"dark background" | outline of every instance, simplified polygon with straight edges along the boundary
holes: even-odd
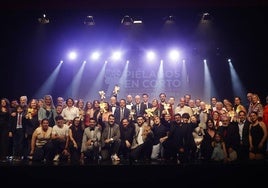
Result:
[[[235,68],[246,90],[258,93],[264,103],[264,97],[268,94],[268,86],[266,77],[267,67],[267,17],[267,1],[194,1],[177,1],[173,0],[159,1],[111,1],[98,0],[94,1],[65,1],[13,1],[3,2],[0,7],[1,13],[1,59],[0,82],[1,88],[0,97],[17,98],[22,95],[26,95],[31,98],[54,69],[65,52],[64,46],[68,44],[87,46],[93,42],[95,44],[107,42],[112,46],[112,40],[129,45],[133,51],[137,50],[139,45],[148,46],[153,43],[160,48],[173,40],[162,34],[160,28],[160,20],[169,15],[173,15],[177,18],[179,31],[176,39],[182,44],[187,45],[188,54],[208,57],[219,64],[211,64],[213,77],[220,99],[227,98],[232,99],[235,94],[230,88],[230,78],[225,76],[227,69],[223,62],[227,57],[231,57]],[[124,15],[129,15],[142,18],[147,25],[143,33],[135,38],[127,38],[120,29],[120,21]],[[205,42],[199,38],[195,31],[202,12],[209,12],[213,15],[214,23],[217,33],[215,37]],[[98,35],[92,35],[85,27],[82,22],[85,15],[94,15],[98,24],[97,31]],[[37,22],[37,18],[45,12],[51,17],[51,23],[45,27],[44,36],[37,32],[42,26]],[[61,95],[62,88],[66,88],[70,82],[70,76],[58,82],[57,89],[51,92],[54,97]]]

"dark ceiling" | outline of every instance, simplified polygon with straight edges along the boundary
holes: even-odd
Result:
[[[3,96],[17,97],[23,93],[30,95],[38,89],[39,85],[32,84],[30,89],[21,84],[21,88],[15,87],[10,87],[19,79],[26,83],[32,82],[32,76],[38,82],[42,83],[50,73],[51,71],[47,66],[46,62],[54,62],[60,55],[62,50],[71,43],[85,44],[89,40],[76,39],[74,33],[83,26],[80,22],[83,17],[89,13],[94,15],[99,25],[98,33],[103,37],[99,42],[116,38],[117,25],[122,17],[126,13],[132,16],[141,16],[147,25],[145,29],[148,35],[140,37],[142,42],[135,40],[128,42],[132,44],[141,44],[145,46],[155,39],[159,39],[161,32],[157,30],[160,20],[164,16],[173,14],[177,17],[180,28],[179,39],[194,49],[199,42],[193,38],[198,14],[204,10],[212,13],[215,17],[215,25],[219,34],[212,46],[212,50],[219,46],[223,57],[231,55],[234,60],[234,65],[237,70],[240,77],[245,83],[246,89],[259,93],[263,99],[267,95],[268,91],[267,83],[263,83],[263,76],[268,71],[264,67],[267,61],[267,50],[263,46],[267,45],[267,16],[268,1],[262,0],[207,0],[205,1],[197,0],[90,0],[86,1],[82,0],[30,0],[26,1],[20,0],[10,0],[1,2],[0,9],[0,15],[2,19],[2,38],[0,46],[3,51],[1,54],[2,64],[6,68],[1,68],[0,73],[0,83],[3,88],[10,88],[1,92]],[[37,38],[37,33],[43,36],[36,28],[39,28],[35,18],[44,12],[51,16],[51,22],[46,30],[49,34],[47,40],[44,38]],[[223,96],[231,95],[228,90],[221,87],[227,85],[225,82],[225,75],[221,74],[221,80],[225,83],[219,83],[220,89]],[[27,62],[27,66],[21,62]],[[100,38],[95,37],[97,41]],[[203,51],[203,45],[200,45]],[[13,74],[9,73],[11,69]],[[38,60],[39,64],[35,64]],[[9,82],[5,82],[8,78]]]
[[[268,5],[268,1],[264,0],[235,0],[237,1],[231,0],[193,0],[136,0],[132,1],[128,0],[77,0],[55,0],[57,1],[48,0],[44,1],[44,0],[11,0],[2,2],[1,3],[0,9],[7,9],[11,10],[24,9],[89,9],[87,8],[94,9],[107,9],[130,8],[181,8],[185,7],[186,8],[190,8],[214,7],[259,7]]]

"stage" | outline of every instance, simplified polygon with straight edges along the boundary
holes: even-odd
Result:
[[[114,186],[121,186],[125,187],[134,186],[178,186],[185,185],[190,186],[213,187],[232,186],[252,185],[256,186],[266,182],[268,160],[258,162],[234,163],[225,164],[213,163],[198,163],[178,164],[175,162],[152,161],[131,163],[127,162],[98,161],[90,163],[78,164],[71,164],[70,162],[36,163],[30,161],[12,162],[0,163],[1,175],[1,181],[7,182],[10,185],[20,185],[33,186],[39,184],[46,187],[56,185],[88,185],[99,186],[103,185]]]

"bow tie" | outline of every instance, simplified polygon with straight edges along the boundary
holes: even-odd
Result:
[[[94,128],[90,128],[90,131],[94,131]]]

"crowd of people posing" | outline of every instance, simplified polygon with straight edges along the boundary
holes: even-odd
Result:
[[[1,99],[0,110],[0,155],[2,163],[9,160],[17,161],[26,160],[51,162],[56,161],[68,161],[72,163],[83,163],[87,161],[94,161],[105,160],[134,162],[141,161],[173,161],[177,163],[204,162],[212,162],[223,163],[255,161],[264,160],[268,154],[267,141],[268,111],[268,96],[266,100],[267,105],[262,105],[257,94],[247,93],[248,104],[242,104],[240,97],[234,97],[233,101],[225,99],[221,101],[213,96],[209,104],[199,99],[192,99],[190,94],[181,97],[177,103],[174,97],[167,98],[166,93],[160,93],[159,98],[149,99],[149,95],[145,93],[137,96],[128,95],[124,98],[118,99],[116,95],[111,96],[108,101],[103,99],[99,100],[87,101],[80,99],[57,97],[56,106],[51,95],[46,95],[41,99],[32,99],[28,101],[27,96],[22,96],[17,100]]]

